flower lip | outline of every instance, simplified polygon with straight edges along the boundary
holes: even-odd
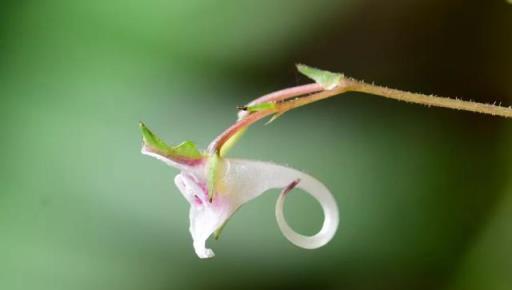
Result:
[[[178,188],[187,201],[192,205],[197,205],[197,206],[201,205],[206,202],[208,202],[208,195],[205,183],[200,181],[199,179],[192,174],[186,172],[182,172],[175,177],[175,183]]]

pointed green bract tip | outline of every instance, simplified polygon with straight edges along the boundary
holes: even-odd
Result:
[[[148,147],[151,151],[162,156],[173,159],[179,158],[192,159],[199,159],[203,157],[201,153],[197,150],[196,146],[193,142],[189,141],[185,141],[180,144],[176,146],[171,146],[167,145],[164,141],[154,134],[143,122],[139,122],[139,126],[141,130],[143,138],[144,145]]]
[[[162,140],[153,133],[143,122],[139,122],[139,126],[141,130],[143,138],[143,141],[145,145],[150,147],[153,149],[164,150],[168,150],[169,146]]]
[[[322,70],[315,68],[302,64],[297,64],[297,68],[299,72],[318,83],[325,89],[329,90],[334,88],[340,84],[344,77],[344,75],[339,73],[335,73],[328,71]]]
[[[268,125],[275,121],[275,120],[284,114],[284,112],[280,112],[282,113],[276,113],[273,115],[272,116],[265,124],[266,125]]]

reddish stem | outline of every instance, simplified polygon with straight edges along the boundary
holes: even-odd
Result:
[[[231,126],[212,141],[208,147],[208,151],[211,153],[218,153],[224,144],[234,135],[240,130],[263,118],[276,112],[278,110],[267,110],[263,111],[252,113],[242,111],[237,122]],[[258,98],[250,102],[247,106],[268,102],[274,102],[283,101],[287,99],[317,92],[322,91],[323,87],[315,82],[310,84],[297,86],[273,92]]]
[[[208,147],[208,153],[218,153],[222,147],[226,142],[228,140],[240,130],[261,119],[274,113],[274,111],[268,110],[264,110],[266,111],[261,111],[253,113],[242,119],[238,121],[227,129],[213,140]]]
[[[276,91],[258,98],[250,102],[247,106],[268,102],[274,101],[275,102],[285,100],[289,98],[295,97],[307,94],[318,92],[324,89],[320,84],[314,83],[304,85],[288,88],[282,90]]]

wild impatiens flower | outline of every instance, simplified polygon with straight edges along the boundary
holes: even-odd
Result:
[[[249,126],[265,117],[272,116],[269,123],[289,110],[350,91],[373,94],[392,99],[431,106],[442,107],[512,118],[512,108],[423,94],[407,92],[366,83],[346,76],[342,74],[321,70],[303,65],[297,65],[298,71],[316,82],[274,92],[256,99],[245,106],[239,108],[238,121],[215,138],[205,152],[198,151],[193,143],[188,141],[176,146],[169,146],[155,135],[141,123],[144,143],[142,153],[156,158],[181,171],[175,178],[176,185],[190,205],[190,229],[196,253],[201,258],[213,257],[213,251],[205,247],[206,240],[213,234],[217,237],[227,220],[244,204],[271,188],[282,188],[276,206],[276,219],[281,230],[287,239],[297,246],[309,249],[321,247],[331,240],[337,229],[339,221],[337,204],[335,200],[327,188],[313,177],[294,169],[268,162],[223,158],[227,151]],[[304,236],[293,231],[286,222],[283,212],[284,201],[287,194],[295,187],[299,187],[313,196],[321,204],[324,214],[324,221],[321,229],[315,236]]]
[[[213,233],[216,237],[224,225],[233,214],[244,204],[272,188],[283,188],[276,203],[276,216],[279,227],[286,238],[299,247],[310,249],[321,247],[331,240],[335,233],[338,226],[338,210],[335,199],[324,185],[314,178],[300,171],[273,163],[252,160],[234,159],[212,157],[205,153],[199,152],[191,142],[186,142],[174,147],[166,145],[163,141],[154,135],[145,125],[141,123],[143,138],[142,153],[156,158],[180,170],[173,181],[183,196],[190,204],[190,229],[196,254],[201,258],[209,258],[214,256],[213,251],[205,246],[206,241]],[[315,236],[305,236],[295,232],[288,224],[284,217],[283,208],[286,195],[295,187],[300,188],[312,195],[321,204],[325,218],[321,229]],[[209,158],[217,158],[214,194],[209,193],[208,185],[211,172]]]

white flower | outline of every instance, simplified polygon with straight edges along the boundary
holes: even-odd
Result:
[[[151,135],[144,135],[145,144],[142,149],[142,153],[156,158],[182,171],[175,177],[175,183],[185,199],[190,203],[190,229],[196,254],[201,258],[209,258],[214,256],[213,250],[206,248],[206,241],[214,232],[219,231],[231,216],[244,204],[270,189],[277,188],[283,188],[278,198],[275,211],[278,224],[284,236],[292,243],[302,248],[313,249],[323,246],[332,239],[337,229],[339,221],[338,210],[335,199],[324,185],[314,178],[300,171],[273,163],[250,160],[234,159],[218,159],[215,192],[211,201],[208,194],[208,166],[207,157],[190,158],[190,156],[181,157],[170,151],[179,147],[170,147],[168,151],[164,152],[148,143],[162,140],[158,139],[148,140],[150,138],[157,138],[148,130]],[[300,188],[312,195],[321,205],[324,215],[324,221],[321,230],[313,236],[305,236],[296,232],[289,226],[284,217],[283,209],[286,196],[294,187]]]

